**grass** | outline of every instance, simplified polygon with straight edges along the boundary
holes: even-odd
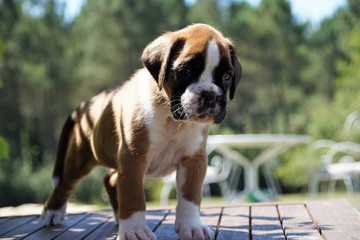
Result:
[[[349,194],[346,192],[337,192],[333,194],[323,193],[318,194],[316,197],[312,197],[309,193],[287,194],[278,195],[278,197],[272,201],[285,202],[301,202],[317,200],[345,199],[356,209],[360,212],[360,193]],[[202,202],[202,206],[215,206],[231,204],[221,197],[205,197]],[[157,208],[161,207],[158,201],[154,201],[152,202],[148,202],[147,205],[148,208]],[[242,198],[240,201],[231,203],[233,204],[250,203],[246,198]],[[173,207],[176,206],[176,200],[172,198],[169,202],[169,206]]]
[[[301,202],[315,200],[320,200],[341,199],[346,199],[353,207],[359,211],[360,211],[360,194],[359,192],[352,194],[350,194],[346,192],[337,192],[333,194],[323,193],[318,194],[317,196],[313,198],[308,193],[304,194],[289,194],[279,195],[278,201],[283,202]]]

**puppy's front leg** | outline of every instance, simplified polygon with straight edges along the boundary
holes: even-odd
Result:
[[[176,215],[175,230],[181,240],[186,239],[213,239],[213,231],[207,226],[202,224],[200,218],[200,205],[202,194],[202,185],[206,172],[206,158],[205,154],[201,154],[191,157],[187,157],[182,160],[177,170],[177,180],[178,202],[176,210]]]
[[[118,172],[118,181],[117,187],[119,206],[119,227],[117,240],[132,240],[143,239],[156,240],[154,233],[147,227],[145,219],[145,210],[146,210],[143,184],[146,162],[136,161],[128,161],[122,164]]]

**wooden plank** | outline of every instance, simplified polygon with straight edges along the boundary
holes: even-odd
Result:
[[[106,222],[112,215],[112,213],[108,212],[96,212],[98,213],[94,213],[90,214],[85,218],[76,224],[72,226],[56,238],[54,239],[80,239],[84,238],[92,232],[97,228]]]
[[[159,227],[156,229],[155,234],[157,238],[157,240],[176,240],[178,239],[177,234],[176,234],[174,229],[175,215],[175,210],[172,210],[166,217]]]
[[[176,217],[176,213],[173,209],[166,217],[159,227],[156,229],[155,234],[158,240],[164,239],[165,240],[176,240],[179,238],[178,237],[174,229],[174,225]],[[201,216],[200,216],[203,223],[206,224],[212,228],[214,234],[215,234],[221,211],[221,208],[211,208],[207,209],[202,209],[201,212]]]
[[[113,217],[111,218],[109,218],[105,223],[101,225],[88,235],[84,240],[96,240],[100,239],[109,240],[115,240],[118,232],[118,225],[115,221]]]
[[[43,223],[41,221],[38,217],[34,219],[12,230],[1,236],[2,238],[21,239],[35,232],[41,228],[43,227]]]
[[[117,235],[118,231],[118,225],[115,221],[113,217],[109,219],[104,223],[104,224],[100,226],[86,237],[85,239],[87,240],[108,239],[115,239]],[[154,230],[161,222],[164,218],[169,212],[169,210],[151,210],[146,212],[146,219],[148,227],[152,230]]]
[[[280,223],[279,217],[277,211],[276,206],[251,206],[250,211],[251,222],[250,220],[251,228],[251,234],[252,240],[258,240],[277,239],[281,240],[281,239],[285,240],[284,233]]]
[[[10,217],[5,221],[0,224],[0,236],[20,226],[37,218],[37,216],[27,216],[23,217]]]
[[[156,229],[161,223],[164,219],[170,212],[170,210],[151,210],[146,212],[146,221],[147,225],[152,231],[156,230]]]
[[[303,203],[298,205],[279,205],[278,208],[283,228],[285,232],[285,236],[287,237],[287,240],[300,239],[307,239],[318,240],[323,239],[316,228],[305,207]]]
[[[50,226],[46,227],[45,226],[38,231],[30,235],[25,238],[27,240],[50,239],[52,239],[58,236],[77,223],[88,216],[88,214],[69,214],[63,222],[62,224],[54,226]]]
[[[356,240],[360,239],[360,214],[354,208],[350,206],[348,202],[344,200],[330,200],[328,201],[316,201],[306,202],[306,206],[322,235],[328,240],[333,240],[344,239],[345,235],[347,239],[352,239]]]
[[[249,207],[225,207],[222,212],[220,224],[218,233],[217,240],[238,239],[249,239]]]
[[[218,240],[231,239],[250,239],[254,240],[275,239],[320,239],[333,240],[352,239],[356,240],[360,239],[360,214],[349,205],[346,201],[330,200],[331,201],[311,202],[292,204],[280,203],[252,204],[201,209],[201,218],[204,224],[208,225],[214,230]],[[87,240],[104,239],[116,239],[117,229],[111,210],[97,213],[75,214],[70,214],[61,226],[43,227],[37,216],[6,217],[0,219],[0,239],[24,239],[28,240],[43,239],[83,239]],[[147,211],[147,224],[155,233],[159,240],[163,239],[178,240],[174,229],[175,215],[175,210],[159,210]]]
[[[2,223],[8,220],[10,218],[8,217],[0,217],[0,226],[1,224]]]

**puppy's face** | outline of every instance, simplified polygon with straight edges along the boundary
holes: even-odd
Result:
[[[220,123],[224,118],[226,114],[227,92],[230,92],[230,100],[234,97],[235,89],[241,77],[241,67],[239,62],[235,55],[235,51],[232,43],[219,32],[210,26],[202,24],[196,24],[179,31],[168,33],[160,37],[150,44],[144,51],[142,58],[143,62],[154,78],[158,83],[160,89],[164,89],[167,99],[169,100],[171,112],[174,119],[178,120],[209,123]]]

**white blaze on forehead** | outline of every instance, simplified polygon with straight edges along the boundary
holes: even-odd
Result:
[[[218,66],[220,62],[220,51],[218,46],[215,40],[211,39],[208,43],[207,50],[206,48],[205,66],[203,71],[200,77],[198,82],[194,83],[192,87],[192,91],[198,93],[198,94],[202,91],[211,91],[219,95],[221,95],[221,90],[214,82],[214,77],[213,75],[215,70]]]
[[[220,61],[220,52],[218,46],[215,41],[213,39],[209,41],[206,54],[205,67],[204,72],[203,72],[201,77],[199,78],[202,80],[206,80],[207,78],[212,76],[213,72],[218,65]]]

